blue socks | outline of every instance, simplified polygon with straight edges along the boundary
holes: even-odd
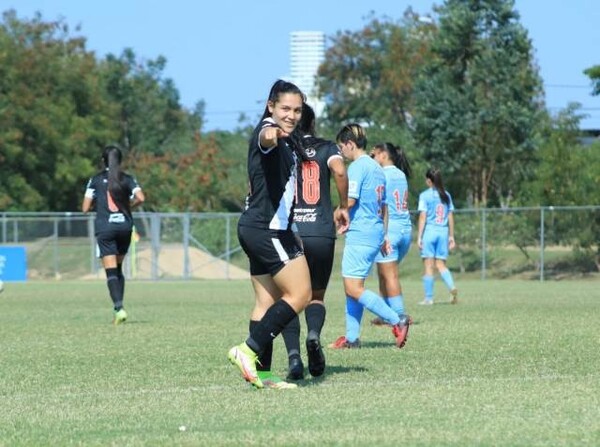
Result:
[[[359,338],[360,334],[360,327],[364,309],[363,305],[358,302],[352,298],[347,296],[346,299],[346,339],[350,342],[354,342]]]
[[[393,310],[399,315],[404,314],[404,304],[403,297],[401,294],[399,295],[387,298],[384,299],[388,306]]]
[[[389,307],[381,297],[375,293],[366,289],[357,301],[370,311],[392,325],[398,324],[400,320],[397,313]]]
[[[434,277],[429,275],[425,275],[422,279],[423,283],[425,298],[425,300],[429,301],[433,301],[434,279]]]
[[[450,291],[452,291],[455,287],[452,275],[450,271],[451,270],[445,270],[444,272],[440,273],[440,275],[442,279]]]
[[[346,339],[350,342],[356,341],[360,335],[360,327],[363,314],[365,308],[392,325],[400,323],[399,315],[404,313],[403,299],[401,295],[384,300],[377,294],[369,290],[365,290],[358,301],[348,296],[346,298]]]

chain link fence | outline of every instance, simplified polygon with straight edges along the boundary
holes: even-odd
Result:
[[[548,207],[493,209],[463,209],[455,211],[457,250],[450,256],[449,265],[453,270],[485,279],[521,276],[542,280],[577,275],[593,275],[599,270],[600,218],[600,206]],[[124,265],[125,274],[130,278],[152,280],[183,280],[203,278],[239,279],[248,278],[247,261],[237,240],[238,213],[134,213],[135,231],[132,237],[132,244]],[[42,279],[82,279],[105,278],[97,255],[93,221],[95,216],[78,213],[20,213],[0,212],[0,246],[25,246],[28,266],[27,278],[31,280]],[[339,254],[343,248],[343,237],[337,245]]]

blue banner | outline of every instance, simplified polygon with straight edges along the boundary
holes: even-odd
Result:
[[[3,281],[25,281],[27,277],[27,264],[25,247],[21,246],[0,246],[0,279]]]

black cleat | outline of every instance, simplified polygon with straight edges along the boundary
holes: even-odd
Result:
[[[304,366],[300,357],[298,356],[294,356],[289,359],[289,366],[287,378],[285,379],[295,381],[304,379]]]
[[[319,377],[324,373],[326,364],[325,357],[321,345],[321,343],[318,337],[313,338],[307,338],[306,342],[306,346],[308,358],[308,366],[310,374],[314,377]]]

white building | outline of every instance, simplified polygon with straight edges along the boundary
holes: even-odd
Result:
[[[290,33],[290,73],[291,81],[297,85],[306,95],[308,104],[313,107],[317,116],[319,116],[324,108],[324,104],[317,98],[315,87],[315,77],[317,73],[319,65],[324,61],[325,53],[325,33],[318,31],[296,31]]]

